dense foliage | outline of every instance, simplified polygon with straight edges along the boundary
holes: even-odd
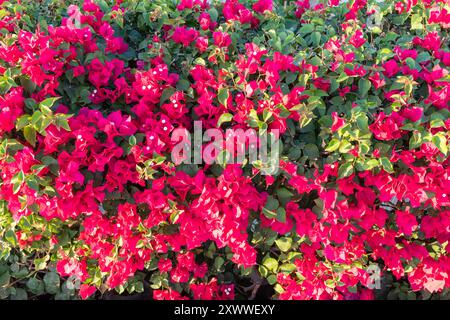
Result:
[[[124,295],[146,292],[153,299],[251,299],[256,297],[280,299],[440,299],[449,297],[450,181],[449,152],[450,116],[450,52],[449,45],[450,3],[446,0],[360,0],[323,2],[262,0],[228,0],[221,2],[197,0],[108,1],[87,0],[69,5],[62,0],[23,1],[0,1],[0,299],[55,299],[102,298],[113,292]],[[193,120],[202,121],[203,128],[255,128],[261,132],[278,129],[281,133],[282,148],[279,173],[262,176],[260,163],[199,165],[174,164],[169,156],[174,145],[169,134],[177,127],[192,130]],[[380,267],[381,288],[374,290],[370,271]]]

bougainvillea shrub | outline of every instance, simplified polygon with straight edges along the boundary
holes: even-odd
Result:
[[[450,181],[449,152],[450,122],[450,51],[449,47],[450,5],[446,0],[392,0],[310,1],[235,0],[73,1],[46,0],[42,1],[0,1],[0,299],[82,299],[142,293],[149,299],[442,299],[449,297]],[[279,129],[281,146],[278,172],[268,176],[261,173],[261,163],[186,164],[174,162],[170,156],[175,144],[170,135],[177,127],[192,132],[194,121],[200,121],[204,129],[254,129],[260,133]]]

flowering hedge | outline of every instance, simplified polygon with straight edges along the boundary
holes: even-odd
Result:
[[[62,8],[60,1],[1,1],[0,18],[0,299],[52,298],[61,299],[100,298],[114,291],[123,295],[145,292],[155,299],[252,299],[256,297],[280,299],[424,299],[449,297],[450,182],[449,151],[450,121],[450,53],[449,44],[450,4],[444,0],[361,0],[324,2],[261,0],[228,0],[220,2],[198,0],[108,1],[88,0]],[[263,176],[259,163],[198,165],[172,162],[170,154],[174,146],[171,134],[176,127],[192,130],[194,121],[201,121],[203,128],[255,128],[261,132],[278,129],[282,143],[279,172]]]

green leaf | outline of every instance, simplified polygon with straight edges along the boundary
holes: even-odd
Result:
[[[276,193],[278,197],[278,198],[283,199],[288,199],[292,197],[293,195],[293,193],[287,189],[283,187],[276,189]]]
[[[45,289],[47,293],[51,294],[55,294],[59,292],[60,283],[60,279],[57,273],[52,271],[53,272],[50,272],[46,273],[43,279],[45,285]]]
[[[11,245],[16,246],[17,244],[17,237],[14,231],[10,229],[11,230],[6,231],[5,236],[5,238]]]
[[[278,200],[273,197],[274,196],[269,195],[266,202],[265,207],[270,210],[274,210],[278,208],[279,207],[279,203]]]
[[[14,179],[18,179],[17,180],[17,181],[17,182],[22,183],[25,179],[25,174],[22,170],[18,172],[17,175],[14,176]],[[16,180],[14,180],[15,182]]]
[[[371,87],[371,83],[369,80],[360,78],[358,82],[358,91],[361,97],[365,97],[369,91]]]
[[[445,125],[444,121],[440,119],[434,119],[430,121],[430,128],[435,128],[444,127]]]
[[[409,150],[414,149],[421,146],[423,141],[422,133],[418,132],[414,132],[412,136],[409,141]]]
[[[28,280],[26,284],[27,287],[30,291],[32,293],[35,295],[40,295],[44,293],[45,288],[44,283],[40,280],[34,277],[29,279]]]
[[[264,268],[265,266],[269,271],[276,272],[278,268],[278,261],[273,258],[269,257],[266,257],[263,261]]]
[[[379,50],[377,54],[377,60],[381,62],[386,60],[394,56],[394,54],[390,48],[383,48]]]
[[[225,261],[223,257],[218,256],[214,261],[214,266],[216,270],[220,272],[224,270],[222,267],[223,267]]]
[[[42,120],[39,127],[38,128],[38,132],[43,135],[47,134],[45,132],[45,131],[50,124],[52,123],[52,119],[50,118],[42,118]]]
[[[26,291],[27,290],[25,290],[21,288],[15,288],[15,291],[12,295],[11,293],[10,299],[13,300],[26,300],[28,299],[28,295]]]
[[[273,284],[277,283],[277,276],[273,274],[271,276],[270,274],[267,278],[267,282],[271,285],[275,285]]]
[[[276,211],[276,218],[279,222],[284,223],[286,222],[286,212],[284,208],[283,207],[279,207]]]
[[[276,240],[275,242],[277,246],[281,251],[286,252],[291,248],[292,243],[292,239],[288,237],[283,237],[281,238]]]
[[[212,21],[217,21],[218,17],[218,11],[214,8],[212,8],[208,10],[208,12]]]
[[[297,270],[297,266],[296,268],[295,264],[289,263],[285,263],[281,265],[279,269],[280,269],[281,272],[290,274],[291,273]]]
[[[6,271],[0,274],[0,288],[5,287],[10,283],[10,279],[11,279],[10,275],[8,271]]]
[[[24,127],[24,131],[23,131],[25,139],[29,143],[34,147],[36,143],[36,130],[30,125]]]
[[[320,45],[321,35],[319,32],[316,31],[311,34],[311,39],[313,46],[317,47],[318,46]]]
[[[258,270],[262,277],[266,278],[267,277],[269,272],[267,268],[262,265],[261,264],[258,268]]]
[[[188,80],[184,79],[180,79],[177,84],[176,87],[178,90],[183,91],[187,91],[190,87],[190,82]]]
[[[305,24],[299,29],[299,33],[302,34],[307,34],[313,32],[314,28],[314,25],[312,24]]]
[[[263,121],[266,122],[272,117],[273,114],[274,113],[266,109],[264,109],[263,112]]]
[[[296,160],[300,158],[301,156],[301,149],[298,147],[291,147],[288,153],[288,155],[289,159],[294,160]]]
[[[26,184],[32,189],[36,191],[39,191],[40,188],[35,176],[33,175],[26,178]]]
[[[130,145],[131,146],[135,146],[137,142],[136,137],[133,135],[129,137],[128,141]]]
[[[24,115],[20,117],[16,120],[16,129],[19,130],[23,129],[24,127],[30,123],[30,116],[28,115]]]
[[[309,143],[304,146],[303,153],[305,155],[310,159],[316,160],[315,159],[319,158],[319,150],[316,144]]]
[[[170,97],[174,94],[175,90],[173,87],[169,87],[165,89],[164,89],[161,95],[160,100],[160,105],[164,104]]]
[[[379,163],[377,159],[367,159],[363,160],[358,160],[357,162],[357,166],[356,166],[359,171],[365,171],[370,170],[374,168],[379,166]]]
[[[54,104],[56,101],[60,99],[60,97],[50,97],[52,98],[48,98],[39,103],[39,107],[44,114],[46,114],[48,111],[50,114],[52,113],[50,109]]]
[[[416,62],[419,63],[425,62],[430,60],[431,58],[430,54],[428,52],[424,51],[424,52],[419,53],[416,59]]]
[[[134,284],[134,288],[137,293],[141,293],[144,292],[144,286],[142,281],[139,281]]]
[[[30,122],[32,125],[36,125],[42,118],[42,114],[43,115],[41,111],[35,111],[31,117]]]
[[[369,131],[368,126],[368,119],[366,114],[362,113],[360,113],[356,118],[357,125],[360,130],[364,132],[368,132]]]
[[[248,125],[253,128],[257,128],[260,121],[258,117],[258,115],[255,109],[251,109],[248,116]]]
[[[273,219],[277,217],[277,212],[274,210],[270,210],[266,208],[263,208],[262,211],[265,216],[270,219]]]
[[[448,149],[447,143],[447,139],[444,133],[438,133],[432,137],[432,141],[435,146],[445,155],[447,155]]]
[[[328,145],[325,150],[328,152],[332,152],[338,149],[340,145],[340,141],[337,139],[332,139],[328,144]]]
[[[350,176],[354,171],[353,164],[349,162],[344,164],[343,164],[339,166],[338,173],[338,177],[340,178],[344,178]]]
[[[344,71],[343,74],[342,72],[336,80],[337,84],[338,83],[342,82],[348,79],[349,77]]]
[[[411,17],[411,30],[419,30],[423,29],[423,25],[422,22],[423,18],[421,14],[413,14]]]
[[[17,182],[13,184],[13,194],[17,194],[18,193],[20,189],[22,184],[21,183],[17,183]]]
[[[231,154],[227,149],[226,151],[225,149],[220,151],[216,158],[216,162],[222,166],[223,167],[225,167],[230,159],[231,159]]]
[[[330,288],[335,288],[335,281],[333,279],[329,279],[325,281],[325,285]]]
[[[34,259],[34,261],[33,262],[35,266],[35,270],[44,270],[46,268],[47,264],[47,259],[45,258],[41,258],[39,259]]]
[[[48,166],[49,165],[58,165],[58,161],[54,158],[50,156],[45,156],[41,158],[41,161],[44,165]]]
[[[226,108],[227,104],[227,100],[229,97],[229,93],[228,89],[222,88],[218,90],[218,99],[219,103],[225,106]]]
[[[415,60],[410,57],[409,57],[405,59],[405,63],[407,64],[410,69],[419,70],[421,68],[419,64],[418,63],[417,64]],[[409,84],[411,85],[410,82]]]
[[[286,84],[290,84],[294,82],[297,79],[298,75],[297,73],[293,72],[288,72],[285,79]]]
[[[219,118],[217,125],[217,127],[220,127],[223,123],[228,122],[229,122],[233,119],[233,115],[229,113],[223,113]]]
[[[106,13],[110,11],[110,7],[106,1],[104,0],[97,0],[96,2],[100,8],[101,11]]]
[[[8,92],[11,88],[12,87],[17,87],[17,85],[14,80],[11,76],[11,70],[9,69],[7,69],[1,77],[0,75],[0,93],[3,93],[1,94]]]
[[[70,127],[67,119],[59,117],[56,118],[56,122],[55,124],[58,128],[62,128],[67,131],[71,131],[71,129]]]
[[[394,172],[392,163],[390,161],[387,157],[382,157],[379,159],[380,163],[386,172],[391,173],[393,173]]]
[[[258,129],[259,127],[258,133],[261,135],[265,133],[266,133],[267,129],[267,123],[261,121],[261,122],[258,123]]]
[[[353,145],[350,142],[346,140],[342,140],[339,147],[339,152],[344,154],[353,149]]]

